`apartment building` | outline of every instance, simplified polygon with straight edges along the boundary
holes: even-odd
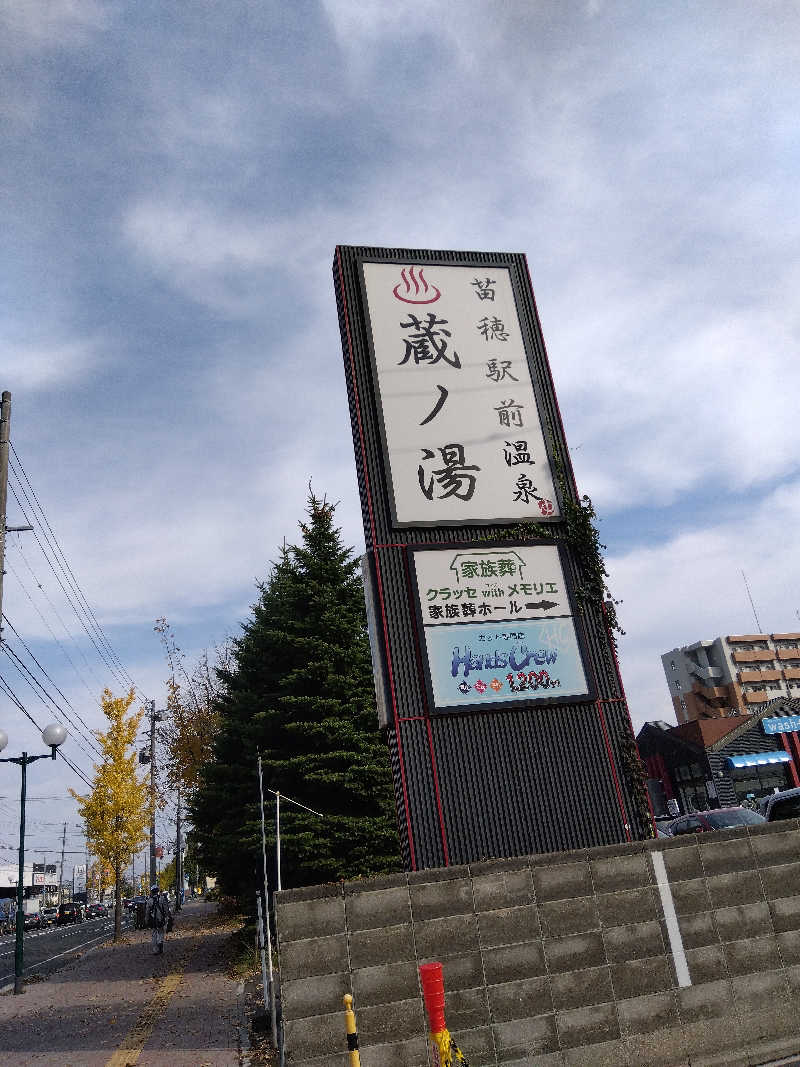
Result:
[[[704,719],[758,714],[774,699],[800,697],[800,633],[771,634],[728,635],[677,648],[662,655],[662,664],[678,724]]]

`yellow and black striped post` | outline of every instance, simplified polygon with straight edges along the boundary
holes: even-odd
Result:
[[[360,1067],[361,1063],[358,1045],[358,1035],[355,1016],[352,1006],[353,1002],[353,997],[349,994],[345,994],[343,1000],[345,1008],[345,1018],[350,1067]]]

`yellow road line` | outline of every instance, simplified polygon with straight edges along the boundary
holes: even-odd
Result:
[[[183,965],[179,971],[172,972],[161,979],[153,998],[140,1014],[136,1022],[116,1051],[107,1062],[105,1067],[135,1067],[144,1046],[154,1029],[169,1000],[182,980],[183,974]]]

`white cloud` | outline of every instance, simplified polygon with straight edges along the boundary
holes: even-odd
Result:
[[[73,384],[84,378],[97,363],[99,351],[98,341],[90,340],[63,340],[39,343],[23,342],[19,343],[0,337],[0,361],[4,369],[4,386],[12,391],[31,390],[45,390],[66,384]]]
[[[7,43],[17,49],[33,50],[56,47],[60,49],[83,45],[97,32],[106,28],[110,21],[111,5],[103,0],[0,0],[0,33]]]
[[[153,272],[189,298],[233,317],[259,317],[269,314],[270,294],[290,283],[302,292],[310,277],[326,274],[334,246],[326,240],[326,233],[336,230],[336,222],[318,208],[311,208],[299,218],[278,218],[233,211],[212,203],[179,204],[169,199],[153,199],[138,202],[126,209],[121,223],[123,238]],[[268,271],[279,272],[270,278]]]
[[[426,0],[408,0],[398,5],[388,4],[383,0],[362,0],[357,5],[350,0],[322,0],[322,6],[341,44],[355,51],[361,51],[364,41],[410,34],[422,31],[431,32],[445,27],[454,20],[444,11],[437,13]]]
[[[201,204],[181,205],[150,201],[137,204],[128,212],[123,222],[124,233],[137,249],[167,271],[193,269],[198,272],[234,267],[241,269],[266,266],[275,259],[274,242],[268,226],[263,225],[248,226],[244,220],[224,216]]]

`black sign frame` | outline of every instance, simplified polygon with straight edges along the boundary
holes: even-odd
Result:
[[[499,259],[487,258],[476,263],[467,259],[455,258],[451,260],[435,256],[380,255],[370,254],[357,257],[360,294],[364,313],[373,398],[379,427],[383,469],[392,526],[397,529],[415,529],[451,527],[500,526],[520,522],[519,517],[495,517],[479,519],[473,518],[444,522],[440,519],[400,522],[398,518],[386,428],[386,420],[380,389],[372,319],[370,314],[364,265],[368,263],[468,268],[478,271],[503,270],[507,272],[512,291],[525,354],[526,363],[532,387],[555,495],[558,502],[559,514],[551,516],[537,516],[537,523],[563,522],[564,508],[561,489],[558,483],[552,445],[546,419],[543,415],[544,406],[544,392],[536,370],[533,355],[535,339],[523,313],[524,303],[517,278],[509,263]]]

